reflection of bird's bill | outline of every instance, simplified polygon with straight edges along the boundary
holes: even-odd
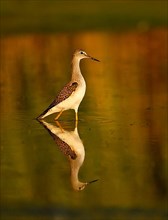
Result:
[[[90,181],[86,184],[90,184],[95,182],[99,180],[100,179],[97,179],[95,180]]]

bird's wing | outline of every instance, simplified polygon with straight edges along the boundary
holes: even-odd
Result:
[[[71,159],[75,160],[77,157],[76,153],[74,152],[68,144],[59,138],[56,134],[52,133],[52,131],[45,126],[44,126],[48,131],[49,133],[53,138],[59,148],[64,155],[71,157]]]
[[[60,91],[58,95],[54,100],[43,113],[38,116],[38,118],[39,118],[47,113],[50,109],[66,99],[75,91],[78,86],[78,83],[76,82],[69,82],[69,83],[65,85],[61,91]]]
[[[69,157],[74,160],[78,157],[77,156],[74,150],[64,141],[60,138],[54,133],[52,132],[52,128],[51,130],[46,124],[45,125],[43,121],[39,121],[40,124],[47,130],[50,135],[54,140],[57,145],[63,154]]]
[[[55,101],[53,105],[54,105],[54,106],[58,104],[69,97],[76,89],[78,85],[78,83],[76,82],[71,82],[67,84],[66,84],[63,88],[59,93],[55,100],[53,101]]]
[[[54,135],[56,136],[53,136],[54,139],[57,145],[63,154],[70,157],[71,159],[75,160],[77,157],[76,152],[75,154],[75,150],[74,152],[69,145],[58,137],[59,136]]]

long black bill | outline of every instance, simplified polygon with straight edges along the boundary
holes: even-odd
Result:
[[[90,181],[86,184],[90,184],[95,182],[99,180],[100,179],[97,179],[95,180]]]
[[[98,59],[91,57],[90,58],[95,61],[100,62]]]

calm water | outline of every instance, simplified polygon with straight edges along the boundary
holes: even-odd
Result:
[[[95,33],[85,32],[76,34],[40,35],[10,37],[1,39],[1,159],[1,202],[3,219],[47,219],[83,219],[146,220],[159,220],[166,219],[167,211],[166,201],[167,195],[166,175],[167,153],[166,149],[167,139],[167,90],[166,75],[167,69],[166,38],[167,30],[149,30],[145,32],[111,33]],[[70,65],[72,53],[76,48],[82,48],[91,55],[102,61],[99,63],[88,60],[81,61],[81,68],[87,84],[87,90],[86,95],[79,109],[78,142],[74,142],[74,147],[78,148],[80,143],[85,155],[83,163],[79,170],[79,179],[83,182],[99,179],[98,181],[86,186],[84,190],[78,192],[73,189],[70,173],[71,161],[62,153],[51,135],[50,129],[57,134],[63,130],[65,135],[74,135],[75,124],[74,120],[75,116],[73,111],[64,112],[60,119],[60,126],[54,122],[54,116],[46,118],[45,127],[33,119],[47,107],[61,88],[70,78]]]

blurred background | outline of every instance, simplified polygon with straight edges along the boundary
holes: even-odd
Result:
[[[117,0],[113,1],[91,0],[80,1],[34,0],[0,0],[1,18],[1,46],[0,55],[1,63],[0,67],[1,105],[0,123],[1,131],[1,194],[2,220],[44,219],[49,220],[65,219],[102,220],[106,219],[123,220],[162,220],[167,218],[167,133],[167,32],[167,0]],[[70,68],[73,51],[80,47],[90,55],[100,60],[100,64],[87,60],[81,61],[81,69],[87,84],[86,95],[79,108],[79,119],[78,130],[85,149],[85,160],[79,172],[79,178],[84,181],[95,179],[100,179],[80,192],[73,191],[70,181],[69,163],[67,159],[59,150],[52,139],[40,124],[34,120],[50,103],[61,88],[67,83],[71,76]],[[66,111],[61,117],[60,122],[65,130],[74,130],[74,111]],[[54,124],[53,115],[45,120]]]

